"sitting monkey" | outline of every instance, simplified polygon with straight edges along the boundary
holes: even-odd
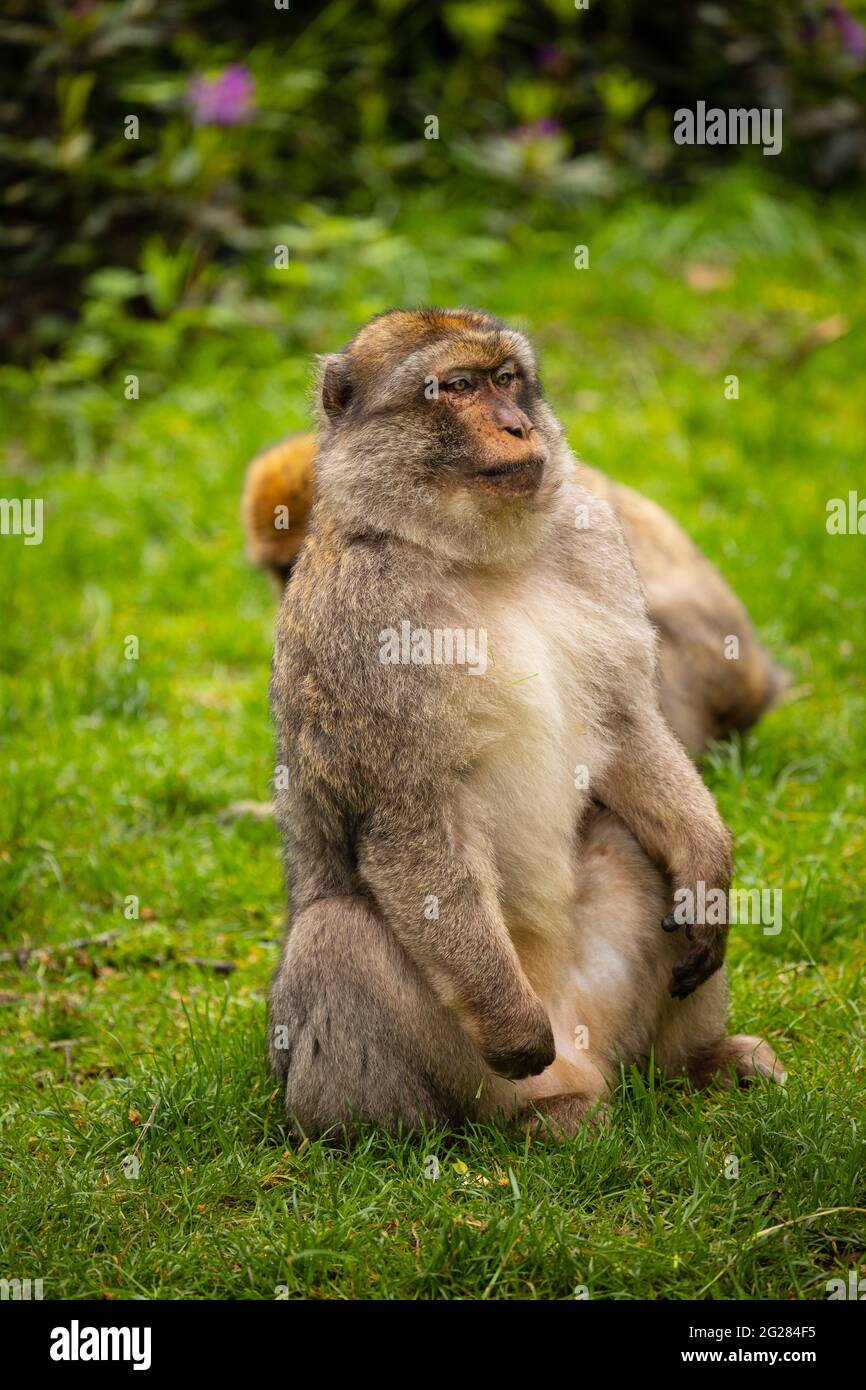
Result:
[[[749,727],[781,697],[787,679],[757,639],[745,609],[721,575],[661,506],[583,464],[580,481],[591,491],[611,504],[622,526],[646,595],[650,617],[660,636],[660,704],[669,723],[693,755],[698,756],[710,741]],[[313,468],[318,442],[314,433],[290,436],[255,458],[248,467],[243,500],[243,518],[250,561],[270,573],[279,592],[288,578],[303,539],[313,493]]]
[[[723,966],[726,927],[695,923],[680,931],[670,911],[676,890],[728,892],[731,842],[711,796],[659,709],[656,641],[632,558],[611,506],[588,490],[539,386],[534,354],[526,338],[484,312],[460,310],[394,311],[369,323],[343,351],[322,361],[317,486],[308,531],[279,612],[271,691],[278,736],[277,808],[292,892],[291,920],[271,995],[270,1048],[290,1119],[301,1133],[350,1132],[359,1119],[393,1128],[526,1112],[530,1123],[570,1135],[602,1104],[622,1064],[647,1058],[700,1084],[716,1074],[783,1076],[772,1050],[759,1037],[726,1037],[727,991]],[[486,670],[463,659],[472,635],[485,634]]]

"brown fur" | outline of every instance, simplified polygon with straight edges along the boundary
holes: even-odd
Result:
[[[280,763],[276,797],[292,892],[292,919],[272,991],[271,1053],[294,1125],[309,1134],[370,1119],[388,1127],[489,1117],[554,1103],[555,1122],[604,1100],[622,1062],[641,1061],[653,1048],[660,1065],[678,1072],[722,1042],[726,1009],[724,929],[695,926],[688,941],[660,929],[675,886],[728,888],[730,840],[707,790],[658,709],[656,642],[632,560],[613,510],[584,487],[558,423],[539,392],[533,351],[524,337],[476,310],[387,315],[365,328],[345,351],[322,361],[317,495],[306,539],[280,610],[271,685]],[[464,665],[383,661],[383,635],[405,620],[417,629],[485,632],[493,661],[476,679]],[[449,373],[470,372],[472,389],[456,397]],[[448,387],[436,401],[422,394],[432,376]],[[577,505],[590,513],[585,530],[572,523]]]
[[[609,1113],[606,1103],[578,1093],[566,1093],[559,1095],[547,1097],[528,1108],[526,1113],[529,1119],[528,1127],[531,1133],[560,1140],[574,1138],[584,1129],[595,1129],[609,1123]]]
[[[660,635],[661,704],[665,717],[694,756],[710,741],[750,727],[779,700],[788,682],[785,674],[758,641],[747,612],[724,578],[667,512],[650,499],[584,465],[586,486],[613,506],[622,525],[645,591],[650,616]],[[740,651],[735,660],[725,656],[725,644],[729,637],[736,637]]]
[[[316,437],[310,433],[289,437],[258,455],[248,466],[242,502],[242,520],[247,540],[247,554],[253,564],[269,572],[275,580],[278,592],[282,590],[302,542],[312,501]],[[278,526],[277,521],[283,518],[282,507],[287,510],[289,527]]]
[[[701,1088],[714,1084],[729,1086],[733,1084],[743,1085],[760,1078],[784,1082],[786,1075],[779,1060],[765,1040],[753,1035],[735,1035],[725,1037],[701,1050],[690,1058],[687,1074],[694,1085]]]

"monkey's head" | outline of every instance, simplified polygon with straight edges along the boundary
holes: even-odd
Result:
[[[516,559],[541,536],[555,508],[560,481],[570,461],[561,428],[542,397],[534,352],[526,337],[483,311],[464,309],[394,310],[369,322],[341,352],[322,358],[318,383],[320,443],[317,471],[319,494],[337,521],[351,528],[391,532],[457,558],[483,563],[510,554]]]

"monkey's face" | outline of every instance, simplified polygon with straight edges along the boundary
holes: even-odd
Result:
[[[516,554],[522,529],[553,508],[567,453],[561,428],[542,398],[532,346],[523,335],[481,311],[459,310],[394,311],[370,322],[342,352],[323,359],[320,381],[320,449],[316,468],[320,494],[330,500],[332,512],[348,524],[394,531],[436,548],[479,558],[507,544]]]
[[[509,357],[491,369],[477,365],[458,365],[447,371],[439,384],[436,402],[440,416],[433,425],[441,450],[439,465],[445,465],[457,485],[468,486],[490,496],[517,497],[534,494],[542,480],[549,450],[532,417],[533,390],[515,358]]]

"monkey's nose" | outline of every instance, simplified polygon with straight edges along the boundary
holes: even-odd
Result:
[[[497,422],[502,430],[517,439],[528,440],[533,428],[532,423],[523,412],[515,408],[506,406],[503,410],[501,406],[496,415]]]

